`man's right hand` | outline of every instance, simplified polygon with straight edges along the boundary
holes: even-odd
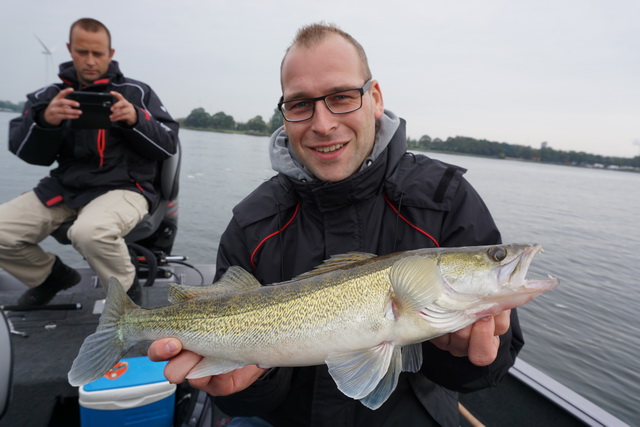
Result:
[[[152,343],[148,351],[148,357],[153,361],[160,361],[169,360],[164,371],[165,376],[169,382],[176,384],[182,383],[190,371],[201,361],[203,357],[187,350],[182,350],[182,345],[180,341],[174,338],[163,338]],[[200,389],[213,396],[224,396],[238,392],[248,387],[268,371],[255,365],[248,365],[244,367],[227,373],[188,380],[191,386]]]
[[[73,88],[66,88],[58,93],[50,102],[44,112],[43,119],[48,125],[55,126],[59,126],[63,120],[72,119],[77,119],[82,113],[80,109],[79,110],[80,104],[76,101],[65,98],[73,91]]]

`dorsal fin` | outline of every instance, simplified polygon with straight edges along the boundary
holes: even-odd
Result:
[[[293,279],[291,280],[296,280],[303,279],[315,276],[339,269],[354,263],[370,259],[378,255],[362,252],[349,252],[349,253],[334,255],[310,271],[301,274]]]
[[[427,307],[439,297],[443,291],[443,279],[439,268],[436,259],[422,256],[410,256],[401,259],[392,265],[390,272],[390,279],[394,293],[394,299],[399,312],[407,311],[415,313],[420,311]]]
[[[261,285],[255,277],[239,266],[231,266],[218,281],[210,285],[200,286],[191,286],[176,284],[169,284],[168,295],[169,303],[174,303],[183,301],[205,295],[210,295],[241,291],[260,287]]]

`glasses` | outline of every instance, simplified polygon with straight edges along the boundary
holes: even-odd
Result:
[[[311,98],[297,99],[286,101],[281,100],[278,104],[278,108],[286,121],[291,122],[299,122],[308,120],[312,118],[314,114],[317,101],[322,100],[326,106],[328,110],[334,114],[346,114],[359,110],[362,106],[362,96],[370,89],[372,82],[371,78],[360,88],[344,90],[332,93],[321,97]]]

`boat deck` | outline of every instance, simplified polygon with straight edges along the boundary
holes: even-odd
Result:
[[[93,309],[105,296],[105,291],[97,285],[97,279],[89,268],[79,270],[84,278],[79,285],[58,294],[51,304],[81,305],[78,310],[6,311],[15,330],[25,335],[12,334],[11,340],[13,353],[13,389],[8,411],[0,421],[0,427],[26,426],[79,427],[78,389],[67,384],[67,373],[85,337],[95,331],[99,316]],[[563,426],[597,425],[610,426],[626,425],[619,420],[529,365],[520,360],[498,387],[460,396],[463,412],[469,410],[471,417],[461,416],[461,426],[540,426],[544,425]],[[214,266],[196,266],[197,270],[178,264],[162,268],[169,278],[156,280],[152,287],[143,287],[143,307],[156,307],[167,303],[167,284],[178,281],[188,284],[211,283],[214,272]],[[26,288],[0,269],[0,306],[13,305]],[[143,343],[130,350],[126,357],[143,356],[147,346]]]
[[[94,314],[94,305],[100,305],[106,294],[102,287],[96,287],[97,279],[91,269],[80,269],[83,279],[77,286],[61,292],[52,300],[51,305],[67,304],[71,305],[80,304],[82,308],[69,310],[7,311],[7,316],[16,331],[25,335],[12,334],[11,339],[13,354],[13,371],[11,399],[6,414],[0,421],[0,427],[27,426],[58,426],[71,427],[79,425],[78,390],[67,382],[67,374],[85,337],[95,332],[100,314]],[[197,284],[201,282],[200,276],[192,269],[178,265],[167,267],[172,275],[167,279],[156,279],[152,287],[143,287],[142,307],[154,307],[167,304],[167,285],[180,277],[182,283]],[[0,306],[13,305],[26,288],[0,269]],[[213,266],[197,266],[209,283],[213,279]],[[143,356],[147,345],[139,345],[131,349],[126,357]]]

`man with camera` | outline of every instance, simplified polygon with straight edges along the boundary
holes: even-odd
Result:
[[[28,95],[23,114],[10,122],[9,149],[29,164],[49,166],[55,162],[59,165],[39,182],[35,188],[0,206],[0,266],[31,288],[20,297],[18,304],[29,306],[46,305],[60,291],[80,282],[80,274],[66,265],[56,256],[43,250],[38,244],[66,221],[74,220],[67,234],[75,249],[81,253],[106,287],[110,276],[115,276],[134,299],[139,299],[140,289],[124,238],[159,201],[153,184],[159,162],[174,155],[178,148],[178,123],[174,121],[151,88],[144,83],[123,76],[113,56],[110,31],[96,19],[82,18],[72,24],[67,45],[72,61],[61,64],[59,75],[62,82],[50,85]]]

